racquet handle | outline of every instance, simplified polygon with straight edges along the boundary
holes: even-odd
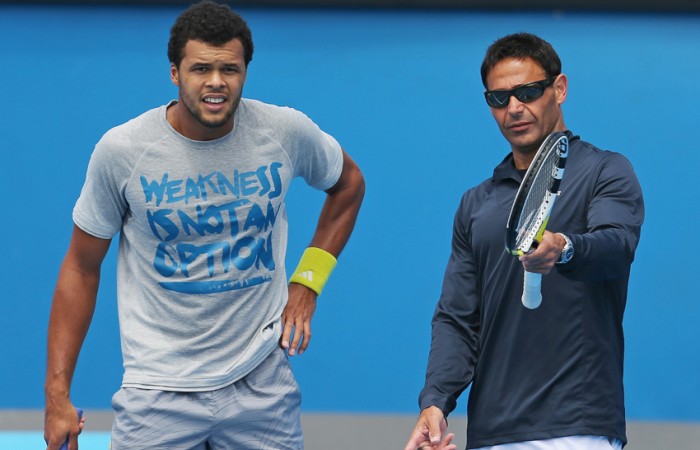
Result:
[[[542,301],[541,288],[541,284],[542,274],[525,271],[524,274],[524,282],[522,302],[525,307],[529,309],[535,309],[539,307]]]
[[[76,408],[76,411],[78,416],[78,420],[79,422],[82,417],[83,413],[83,410],[79,408]],[[60,450],[67,450],[68,448],[68,437],[62,446],[61,446]]]

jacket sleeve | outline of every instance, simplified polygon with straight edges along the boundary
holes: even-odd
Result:
[[[455,408],[457,399],[471,382],[477,357],[479,322],[479,304],[477,292],[476,271],[470,242],[468,222],[470,216],[465,195],[454,219],[451,255],[446,268],[441,295],[432,320],[432,336],[425,385],[419,397],[419,405],[421,409],[431,406],[438,406],[446,416]]]
[[[569,235],[574,247],[574,256],[569,263],[558,267],[561,273],[576,279],[595,281],[611,280],[627,276],[636,251],[644,218],[644,206],[641,188],[631,165],[625,157],[616,153],[610,153],[601,163],[593,186],[587,211],[587,232]]]

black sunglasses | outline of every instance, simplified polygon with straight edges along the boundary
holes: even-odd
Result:
[[[488,90],[484,92],[485,98],[488,105],[493,108],[505,108],[509,103],[511,96],[515,96],[521,103],[528,103],[536,100],[543,96],[545,89],[553,84],[557,76],[553,76],[542,80],[522,85],[510,90]]]

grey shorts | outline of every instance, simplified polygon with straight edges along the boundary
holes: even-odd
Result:
[[[301,394],[284,351],[278,348],[246,377],[222,389],[204,392],[172,392],[131,388],[122,388],[113,396],[112,403],[115,414],[111,437],[111,450],[251,450],[255,449],[276,450],[303,450],[303,440],[300,417]]]

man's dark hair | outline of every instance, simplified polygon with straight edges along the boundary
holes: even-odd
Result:
[[[195,40],[214,46],[221,46],[236,38],[240,39],[244,50],[244,58],[246,67],[252,59],[254,49],[251,32],[245,20],[226,5],[216,3],[212,1],[204,0],[191,6],[179,16],[171,29],[170,38],[168,45],[168,55],[169,61],[179,68],[181,62],[184,56],[184,48],[188,41]]]
[[[488,89],[487,82],[487,78],[492,68],[501,61],[507,58],[515,58],[520,59],[531,58],[537,62],[545,71],[547,78],[559,75],[561,72],[561,62],[559,57],[551,45],[546,41],[530,33],[515,33],[503,37],[497,40],[488,48],[481,67],[481,76],[484,87]]]

